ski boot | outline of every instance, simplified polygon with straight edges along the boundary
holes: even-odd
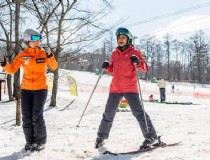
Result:
[[[95,144],[95,148],[99,148],[99,147],[103,146],[104,142],[104,138],[100,137],[97,137],[96,140]]]
[[[140,149],[145,149],[150,147],[151,146],[159,146],[165,144],[160,140],[160,136],[156,138],[154,137],[146,138],[143,143],[140,147]]]
[[[24,149],[25,149],[26,152],[31,150],[32,146],[32,143],[27,142]]]
[[[35,143],[33,144],[32,145],[31,149],[32,153],[34,151],[40,151],[44,149],[45,148],[45,144],[41,144],[37,143],[39,144]]]

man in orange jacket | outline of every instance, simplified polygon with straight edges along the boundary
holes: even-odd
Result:
[[[106,106],[105,107],[105,112],[103,113],[103,117],[101,121],[97,135],[98,136],[96,140],[95,147],[97,148],[103,145],[105,139],[109,138],[109,133],[112,126],[113,120],[115,116],[120,100],[124,97],[127,101],[132,111],[132,113],[136,118],[140,126],[142,132],[145,139],[141,147],[145,147],[151,145],[155,143],[157,139],[155,128],[153,126],[149,116],[145,113],[146,119],[144,116],[144,112],[142,106],[140,102],[137,83],[137,77],[134,64],[135,63],[138,69],[144,72],[148,72],[148,66],[145,60],[142,56],[141,51],[137,50],[132,44],[132,36],[128,29],[124,28],[120,28],[116,31],[117,43],[118,41],[118,46],[115,51],[112,52],[110,63],[108,61],[104,61],[102,68],[106,69],[107,72],[113,75],[112,81],[110,87],[110,91]],[[145,118],[147,121],[147,125],[146,125]],[[147,130],[147,126],[148,124],[148,132]]]
[[[47,82],[47,78],[46,74],[47,66],[52,70],[55,70],[58,66],[53,54],[48,46],[44,49],[40,48],[40,43],[42,36],[39,31],[32,29],[27,29],[24,33],[24,40],[28,46],[14,58],[13,62],[10,64],[6,62],[6,58],[0,52],[0,63],[3,68],[8,74],[12,74],[16,72],[22,65],[23,69],[23,74],[21,86],[21,105],[23,126],[23,130],[25,137],[26,141],[25,150],[28,151],[28,150],[32,151],[36,150],[38,151],[44,149],[45,145],[47,139],[46,128],[43,116],[43,110],[44,106],[47,96],[48,89]]]

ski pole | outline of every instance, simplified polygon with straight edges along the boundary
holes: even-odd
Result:
[[[78,123],[76,127],[76,130],[78,128],[81,121],[87,108],[90,101],[94,92],[101,77],[105,69],[103,68],[101,72],[95,85],[89,99],[82,114]]]
[[[138,64],[134,63],[136,73],[138,86],[140,100],[142,107],[144,115],[144,116],[146,127],[147,132],[149,133],[149,131],[147,121],[146,115],[143,102],[142,96],[141,89],[138,77],[137,69],[136,65]]]

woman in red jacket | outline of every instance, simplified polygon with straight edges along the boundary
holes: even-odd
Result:
[[[25,150],[35,151],[34,150],[38,151],[44,149],[47,138],[46,128],[43,116],[43,110],[47,95],[48,89],[46,72],[47,66],[52,70],[56,69],[58,65],[49,47],[47,47],[44,49],[40,48],[40,44],[42,37],[39,31],[32,29],[27,29],[24,33],[24,39],[28,47],[27,47],[15,57],[12,63],[10,65],[6,60],[0,52],[0,63],[3,68],[8,74],[12,74],[16,72],[22,65],[23,69],[23,75],[21,85],[21,106],[23,126],[23,130],[25,137],[26,141]]]
[[[124,28],[119,28],[116,32],[118,46],[115,51],[112,52],[110,63],[108,61],[104,61],[102,68],[105,68],[107,72],[113,75],[112,81],[110,87],[110,91],[109,95],[103,116],[97,135],[98,136],[96,140],[95,147],[97,148],[103,145],[105,139],[109,138],[109,133],[120,101],[123,97],[127,100],[132,111],[132,113],[136,118],[140,126],[143,135],[145,139],[141,147],[145,146],[153,145],[157,139],[157,135],[154,127],[153,126],[149,116],[145,112],[148,127],[147,131],[144,113],[142,106],[140,102],[137,83],[137,77],[134,64],[135,63],[138,69],[144,72],[148,72],[148,66],[145,60],[142,56],[141,51],[137,50],[132,44],[132,36],[128,29]]]

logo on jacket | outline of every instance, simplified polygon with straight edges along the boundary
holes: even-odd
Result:
[[[27,65],[29,64],[29,60],[31,59],[25,59],[25,60],[24,64]]]
[[[37,60],[36,58],[36,63],[44,63],[45,61],[45,59],[43,58],[38,58]]]

